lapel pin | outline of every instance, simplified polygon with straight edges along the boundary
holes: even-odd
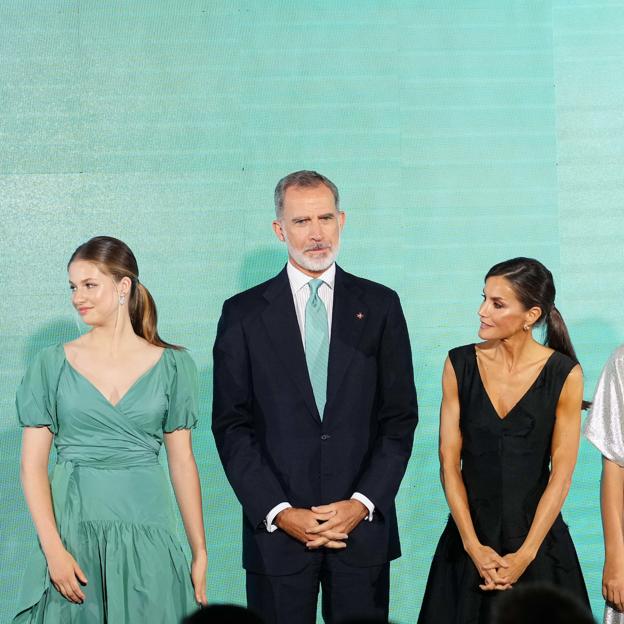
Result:
[[[359,312],[355,315],[358,320],[363,320],[365,315],[364,314],[363,312]]]

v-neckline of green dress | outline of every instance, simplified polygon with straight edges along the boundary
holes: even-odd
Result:
[[[125,400],[127,396],[131,394],[140,383],[159,367],[159,366],[164,359],[167,348],[165,348],[156,362],[137,377],[134,381],[116,403],[112,403],[98,387],[85,375],[79,371],[72,365],[67,357],[64,347],[62,347],[63,355],[65,361],[69,369],[78,377],[84,380],[92,390],[113,409],[118,409],[121,403]]]

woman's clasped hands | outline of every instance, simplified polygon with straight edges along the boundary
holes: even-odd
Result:
[[[478,587],[485,591],[503,591],[511,588],[523,574],[533,558],[521,550],[502,556],[489,546],[478,544],[477,546],[467,549],[469,555],[483,581]]]

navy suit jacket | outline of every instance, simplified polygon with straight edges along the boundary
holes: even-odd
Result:
[[[323,418],[319,416],[307,370],[304,349],[286,269],[270,280],[225,301],[214,347],[213,434],[227,476],[243,508],[243,565],[250,572],[275,575],[292,574],[304,568],[319,551],[308,551],[304,545],[280,530],[269,534],[263,522],[268,512],[282,501],[303,508],[348,499],[358,490],[376,505],[373,522],[363,521],[351,532],[346,549],[335,553],[347,564],[362,567],[380,565],[401,555],[394,501],[411,453],[414,430],[418,419],[410,345],[406,324],[397,294],[385,286],[353,276],[336,267],[328,373],[327,398]]]

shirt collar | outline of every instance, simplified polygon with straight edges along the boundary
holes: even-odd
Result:
[[[310,282],[312,278],[297,268],[288,260],[287,267],[287,273],[292,292],[295,293],[300,290]],[[335,281],[336,266],[333,262],[328,269],[317,278],[322,281],[333,290]]]

